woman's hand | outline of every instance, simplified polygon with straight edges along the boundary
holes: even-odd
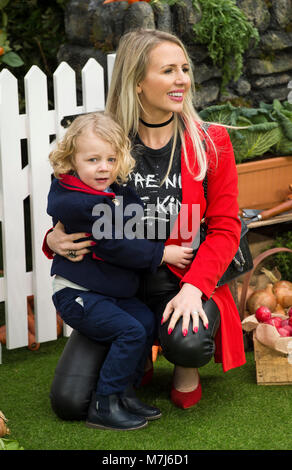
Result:
[[[88,234],[84,233],[66,234],[62,223],[58,222],[54,228],[52,232],[47,235],[47,244],[51,250],[61,256],[65,257],[69,260],[75,262],[81,261],[84,255],[91,251],[87,249],[91,244],[93,240],[84,241],[76,243],[74,241],[83,238],[88,237]]]
[[[182,333],[185,337],[187,335],[190,318],[192,318],[193,324],[193,332],[196,333],[199,328],[199,317],[202,319],[204,327],[208,329],[208,319],[202,307],[202,292],[196,287],[190,284],[185,283],[178,294],[169,301],[164,310],[161,323],[165,323],[171,315],[168,330],[170,335],[180,317],[183,317],[182,322]]]
[[[193,249],[188,247],[184,247],[176,245],[167,245],[165,248],[164,254],[163,261],[167,263],[175,266],[181,269],[183,269],[189,264],[190,264],[193,258]]]

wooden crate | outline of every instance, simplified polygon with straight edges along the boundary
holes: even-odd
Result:
[[[273,350],[263,345],[255,337],[255,332],[253,336],[254,350],[254,354],[256,366],[256,374],[257,384],[262,385],[283,385],[292,384],[292,357],[291,359],[286,355]]]
[[[285,156],[281,157],[277,157],[256,161],[242,163],[237,165],[239,196],[238,200],[240,208],[268,209],[284,201],[289,193],[289,186],[292,182],[292,156]]]

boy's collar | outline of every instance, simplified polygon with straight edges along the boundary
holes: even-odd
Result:
[[[75,191],[84,192],[88,194],[99,195],[104,195],[110,197],[115,197],[115,193],[113,192],[99,191],[92,188],[84,183],[77,177],[73,175],[67,174],[61,174],[59,180],[59,184],[67,189]]]

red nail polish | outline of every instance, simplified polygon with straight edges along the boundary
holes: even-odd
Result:
[[[168,331],[169,336],[172,332],[173,331],[172,328],[169,328]]]
[[[186,336],[188,334],[188,330],[186,329],[184,329],[183,332],[183,336]]]
[[[163,316],[161,320],[161,326],[163,323]]]
[[[198,327],[194,327],[193,331],[195,332],[193,333],[197,333],[198,331]]]
[[[88,237],[92,235],[91,233],[85,233],[85,236],[89,236]]]
[[[97,244],[97,243],[93,241],[89,243],[92,245],[93,246]]]
[[[206,329],[208,329],[208,325],[209,327],[208,322],[205,326]]]

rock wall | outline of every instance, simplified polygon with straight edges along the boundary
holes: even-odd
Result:
[[[185,0],[170,7],[167,3],[160,7],[151,5],[143,1],[129,5],[124,1],[103,5],[103,0],[70,0],[67,5],[65,16],[65,23],[67,42],[61,46],[58,55],[58,61],[66,61],[77,71],[77,78],[88,58],[93,57],[106,69],[106,53],[114,52],[123,33],[129,30],[140,27],[155,28],[176,33],[186,45],[194,65],[196,88],[195,104],[198,109],[228,100],[239,103],[257,106],[260,101],[271,102],[275,99],[286,100],[289,92],[288,84],[292,77],[292,0],[237,0],[237,4],[244,12],[250,21],[257,27],[260,34],[260,41],[256,48],[251,49],[245,54],[243,74],[237,82],[230,83],[225,94],[220,93],[221,73],[219,68],[214,66],[208,54],[207,47],[194,43],[193,25],[201,20],[201,12],[193,9],[191,0]]]

